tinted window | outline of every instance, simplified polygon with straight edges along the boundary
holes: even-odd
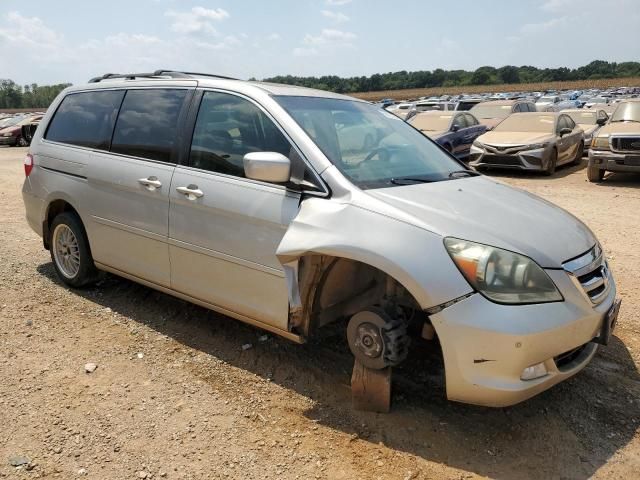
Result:
[[[290,158],[291,145],[269,118],[255,105],[247,100],[233,95],[214,92],[205,92],[200,107],[194,131],[190,155],[190,164],[197,168],[241,177],[245,177],[243,162],[244,155],[251,152],[278,152]],[[349,129],[348,124],[351,120],[347,115],[341,119]]]
[[[58,108],[49,126],[45,136],[48,140],[104,150],[108,150],[118,110],[125,92],[121,91],[100,91],[70,94],[65,97]]]
[[[467,123],[468,126],[474,126],[478,125],[479,122],[476,119],[476,118],[469,114],[465,114],[465,116]]]
[[[453,124],[457,124],[461,129],[467,127],[467,123],[464,115],[457,115],[454,120],[453,123]]]
[[[178,135],[178,121],[188,90],[166,89],[147,89],[143,90],[128,90],[117,119],[111,150],[112,152],[156,160],[175,163],[174,153]]]

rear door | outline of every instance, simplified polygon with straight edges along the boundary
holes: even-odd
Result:
[[[93,160],[87,169],[87,179],[91,187],[91,197],[86,199],[91,216],[91,247],[95,261],[120,271],[165,287],[170,287],[170,276],[168,242],[169,193],[177,159],[180,127],[184,121],[189,99],[194,90],[187,88],[141,88],[127,90],[116,121],[109,152],[95,152]]]
[[[226,310],[281,329],[286,329],[288,321],[288,293],[283,269],[276,256],[276,250],[289,224],[298,212],[300,195],[282,185],[246,179],[242,159],[246,153],[261,151],[279,152],[292,159],[292,171],[295,176],[297,155],[288,139],[261,107],[246,97],[219,91],[206,91],[201,94],[187,165],[180,165],[176,169],[170,195],[169,235],[171,267],[171,284],[173,289]]]
[[[466,148],[466,136],[468,132],[467,127],[467,123],[464,114],[460,113],[460,114],[455,115],[451,125],[459,125],[459,131],[450,134],[452,138],[452,142],[453,152],[455,156],[463,154]]]

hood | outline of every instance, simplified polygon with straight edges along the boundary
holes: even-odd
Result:
[[[488,118],[480,119],[479,117],[478,121],[483,125],[487,126],[487,129],[490,130],[492,129],[504,120],[503,118]]]
[[[0,129],[0,135],[8,133],[14,134],[20,132],[21,132],[21,127],[13,126],[9,127],[8,127]]]
[[[551,141],[554,137],[551,133],[531,132],[520,132],[498,131],[491,131],[481,135],[478,139],[479,142],[491,145],[524,145],[538,143],[543,143],[547,141]]]
[[[416,226],[427,229],[444,237],[449,236],[485,244],[516,252],[530,257],[544,268],[562,268],[562,263],[585,252],[594,246],[596,239],[592,232],[578,219],[561,208],[534,195],[482,176],[440,182],[367,190],[367,194],[398,210],[399,216],[407,215]]]
[[[610,135],[623,134],[635,134],[640,136],[640,123],[634,122],[614,122],[605,124],[599,131],[598,136]]]
[[[593,134],[599,127],[599,125],[587,124],[578,124],[578,127],[582,129],[584,132],[584,136],[589,136]]]

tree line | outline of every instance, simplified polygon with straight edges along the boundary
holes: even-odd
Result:
[[[436,69],[432,71],[402,71],[347,78],[336,76],[306,77],[290,76],[277,76],[264,79],[266,81],[301,86],[342,93],[441,87],[453,87],[471,85],[485,85],[533,83],[559,81],[607,79],[614,78],[640,77],[640,62],[623,62],[619,63],[596,60],[587,65],[572,69],[567,67],[553,68],[539,68],[532,66],[515,66],[509,65],[497,68],[489,66],[483,66],[473,71]]]
[[[14,81],[6,79],[0,79],[0,108],[6,108],[10,109],[17,108],[23,108],[46,109],[60,92],[65,88],[71,85],[70,83],[42,86],[35,84],[21,86],[16,84]]]
[[[402,71],[347,78],[336,76],[306,77],[290,76],[277,76],[264,79],[265,81],[295,85],[343,93],[439,87],[453,87],[469,85],[486,85],[532,83],[559,81],[608,79],[617,78],[640,77],[640,62],[623,62],[619,63],[596,60],[587,65],[572,69],[564,67],[556,68],[539,68],[532,66],[513,66],[509,65],[497,68],[489,66],[483,66],[473,71],[436,69],[432,71]],[[71,83],[42,86],[35,84],[21,86],[8,79],[0,80],[0,108],[47,108],[59,93]]]

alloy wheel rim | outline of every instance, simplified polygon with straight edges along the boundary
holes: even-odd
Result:
[[[80,267],[80,257],[78,241],[72,230],[67,225],[61,224],[55,228],[53,236],[54,259],[59,270],[66,278],[72,279],[78,274]]]

